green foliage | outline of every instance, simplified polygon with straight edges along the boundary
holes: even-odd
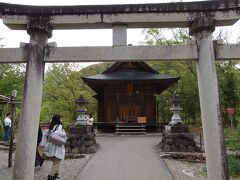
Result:
[[[9,97],[11,96],[12,90],[17,90],[17,101],[22,101],[23,97],[23,90],[25,74],[25,65],[21,64],[0,64],[0,94]],[[4,118],[4,116],[8,111],[9,113],[9,104],[5,103],[7,104],[0,104],[0,116],[2,122]],[[0,137],[3,133],[3,127],[1,127],[2,123],[0,121]],[[16,107],[16,111],[19,112],[20,112],[20,105],[17,105]],[[19,116],[17,114],[16,118],[17,120]]]
[[[18,97],[21,98],[22,98],[23,91],[23,87],[25,74],[24,70],[25,70],[23,65],[19,64],[1,64],[0,67],[0,94],[7,96],[10,96],[12,92],[12,90],[17,90],[18,92]]]
[[[191,61],[178,61],[176,62],[162,61],[160,62],[148,62],[148,64],[160,73],[172,75],[181,77],[177,84],[169,88],[164,92],[160,95],[157,96],[158,107],[160,120],[162,122],[168,122],[171,117],[171,113],[169,109],[170,104],[169,103],[169,99],[172,93],[175,91],[181,95],[184,99],[184,102],[182,104],[183,109],[182,113],[183,121],[188,124],[201,124],[200,119],[200,111],[198,94],[196,69],[195,67],[195,63]],[[164,34],[167,30],[155,29],[149,29],[145,30],[146,36],[144,44],[151,45],[182,45],[186,39],[192,39],[188,34],[187,29],[171,29],[169,34],[169,29],[167,29],[168,35],[170,37],[166,37]]]
[[[238,61],[227,61],[223,62],[220,62],[216,63],[218,72],[219,85],[219,89],[221,106],[222,114],[224,118],[225,122],[226,125],[230,126],[231,123],[230,118],[233,118],[233,123],[235,127],[237,126],[239,117],[240,115],[238,110],[240,99],[240,88],[239,84],[240,78],[240,70],[237,66]],[[226,109],[230,107],[233,108],[237,109],[237,113],[235,116],[231,117],[228,116]]]
[[[76,111],[78,107],[75,101],[79,97],[82,92],[84,97],[88,102],[86,106],[88,113],[93,114],[94,119],[97,119],[97,103],[95,98],[93,98],[94,92],[85,84],[81,78],[83,76],[88,77],[86,76],[94,75],[101,72],[106,69],[109,64],[102,64],[92,65],[85,68],[79,70],[71,64],[65,63],[67,64],[55,64],[51,65],[51,66],[46,74],[44,89],[43,100],[41,112],[41,116],[40,118],[42,122],[49,122],[53,114],[58,113],[63,116],[63,121],[66,128],[71,124],[76,121],[78,114]]]
[[[3,120],[1,118],[0,123],[0,139],[2,142],[4,134]]]
[[[240,174],[240,159],[233,155],[229,155],[227,156],[228,170],[229,176],[234,179],[237,178],[239,178]],[[203,169],[203,173],[207,176],[207,169],[205,166]]]
[[[92,113],[95,120],[97,119],[97,100],[91,96],[96,95],[81,79],[82,76],[86,77],[103,72],[112,63],[100,63],[81,69],[72,64],[52,64],[45,76],[45,80],[41,113],[41,122],[48,122],[54,113],[59,113],[63,115],[65,127],[69,125],[76,120],[78,113],[76,112],[77,106],[74,101],[79,97],[80,93],[82,93],[89,103],[86,107],[89,113]],[[183,110],[181,116],[183,120],[186,124],[192,124],[196,125],[201,124],[199,101],[197,83],[197,74],[194,61],[174,61],[176,62],[163,61],[147,62],[153,68],[160,73],[181,77],[177,84],[169,88],[161,94],[157,96],[158,112],[159,122],[169,122],[172,115],[169,109],[169,98],[174,91],[183,96],[184,100],[182,104]],[[239,61],[225,61],[216,63],[218,79],[219,79],[219,89],[221,108],[221,112],[223,116],[225,124],[229,126],[229,118],[226,112],[226,108],[231,107],[236,108],[237,113],[233,118],[236,126],[240,118],[240,109],[239,105],[240,97],[240,74]],[[18,90],[18,100],[22,101],[25,70],[24,65],[8,64],[0,64],[0,93],[10,97],[12,89]],[[187,29],[159,29],[153,28],[144,30],[145,36],[145,41],[141,44],[154,45],[183,45],[185,40],[190,39]],[[7,106],[0,106],[4,113],[9,110]],[[231,140],[227,142],[231,145]],[[2,40],[0,37],[0,45]]]
[[[226,128],[224,129],[225,139],[226,145],[228,149],[233,150],[240,150],[240,126],[236,127],[238,128]]]
[[[192,124],[196,125],[201,124],[199,101],[197,83],[197,74],[195,66],[195,62],[189,61],[178,62],[161,61],[156,62],[149,62],[149,65],[161,73],[164,73],[181,77],[177,84],[178,85],[173,86],[159,96],[157,98],[158,102],[158,106],[160,114],[160,121],[162,118],[164,122],[168,121],[169,119],[166,114],[170,113],[168,109],[169,104],[167,102],[172,92],[175,91],[183,96],[184,100],[183,104],[182,119],[187,124]],[[240,74],[239,61],[226,61],[222,62],[217,62],[216,64],[219,86],[219,90],[221,110],[225,124],[229,126],[230,124],[229,116],[227,115],[226,110],[228,107],[232,107],[237,110],[237,114],[233,117],[233,121],[235,126],[236,127],[240,118],[240,109],[239,105],[240,99]],[[159,29],[153,28],[151,29],[147,29],[144,31],[145,35],[145,41],[141,44],[154,45],[180,45],[184,44],[184,41],[192,38],[187,34],[189,34],[187,29]],[[217,38],[223,39],[227,42],[228,34],[225,34],[221,31]],[[164,118],[168,118],[167,120]]]
[[[231,155],[227,157],[228,165],[228,169],[230,177],[231,176],[240,176],[240,160],[235,156]]]

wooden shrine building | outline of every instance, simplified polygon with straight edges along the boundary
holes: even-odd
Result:
[[[118,123],[128,123],[132,124],[141,123],[148,125],[157,123],[157,109],[156,98],[155,94],[159,94],[178,81],[179,77],[175,77],[168,75],[160,74],[144,62],[117,62],[107,69],[103,73],[88,77],[82,77],[85,83],[97,93],[96,98],[98,101],[98,123],[97,121],[98,127],[104,128],[109,127],[109,129],[113,129],[113,126]]]

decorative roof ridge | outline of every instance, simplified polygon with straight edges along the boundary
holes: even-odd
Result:
[[[104,74],[117,71],[120,67],[122,64],[127,63],[131,63],[129,62],[117,62],[115,63],[110,67],[105,70],[102,74]],[[150,72],[158,74],[160,74],[146,63],[144,62],[130,62],[133,63],[138,63],[139,66],[144,70],[148,72]]]

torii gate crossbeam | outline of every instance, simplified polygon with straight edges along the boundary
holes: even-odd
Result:
[[[216,53],[215,55],[212,36],[215,26],[232,25],[240,18],[240,0],[224,1],[185,2],[177,3],[150,4],[114,5],[82,6],[34,6],[16,5],[0,3],[0,12],[3,23],[12,29],[19,30],[26,30],[30,36],[30,43],[24,48],[20,48],[16,49],[15,56],[11,56],[13,49],[1,49],[0,62],[27,62],[27,69],[24,93],[24,101],[22,107],[18,136],[17,148],[13,173],[13,179],[24,180],[32,180],[34,173],[34,162],[37,133],[40,111],[43,84],[44,62],[65,62],[70,57],[72,62],[95,61],[113,61],[156,60],[178,60],[183,59],[192,60],[196,60],[202,121],[203,126],[207,164],[208,179],[213,180],[225,180],[229,179],[227,171],[226,154],[221,117],[219,106],[218,88],[215,65],[215,59],[230,59],[229,58],[240,59],[238,47],[233,48],[229,46],[219,44],[215,46]],[[189,44],[185,46],[135,47],[131,47],[127,46],[127,28],[153,28],[161,28],[188,27],[191,33],[195,38],[195,43]],[[88,29],[91,28],[97,29],[106,28],[113,28],[113,47],[106,47],[52,48],[47,45],[47,40],[52,34],[52,30],[59,29]],[[230,55],[226,53],[234,52]],[[101,58],[96,58],[97,54]]]

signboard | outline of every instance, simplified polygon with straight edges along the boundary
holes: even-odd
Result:
[[[235,113],[235,109],[233,108],[227,108],[227,114],[230,115],[234,115]]]

